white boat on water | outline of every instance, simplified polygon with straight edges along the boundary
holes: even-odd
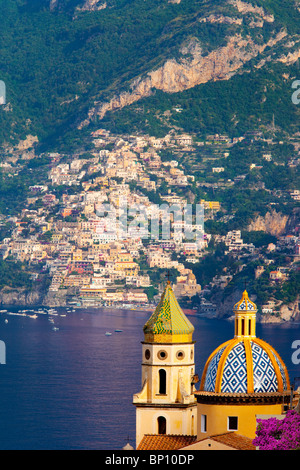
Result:
[[[58,331],[60,329],[57,327],[53,327],[52,330],[54,331]]]
[[[34,319],[38,318],[38,315],[36,314],[32,315],[27,315],[28,317]]]
[[[7,312],[7,315],[20,316],[26,316],[26,314],[24,313],[11,312]]]
[[[109,332],[106,332],[105,335],[107,336],[111,336],[113,334]]]
[[[7,310],[0,310],[0,313],[7,313]]]

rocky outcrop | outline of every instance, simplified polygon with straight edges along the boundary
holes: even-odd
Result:
[[[0,305],[7,305],[14,306],[12,305],[21,306],[38,306],[42,305],[45,293],[36,290],[16,289],[5,287],[0,292]]]
[[[260,323],[278,323],[296,321],[300,321],[299,299],[300,301],[299,295],[295,301],[288,304],[282,304],[279,309],[278,313],[276,315],[272,314],[265,314],[260,316]]]
[[[59,0],[50,0],[50,6],[49,4],[50,11],[54,11],[58,6],[59,2]]]
[[[249,224],[248,229],[250,231],[263,231],[272,235],[277,236],[281,236],[286,230],[287,224],[289,217],[280,213],[275,212],[277,211],[267,212],[266,216],[258,216]]]
[[[27,135],[25,140],[19,142],[17,149],[19,151],[23,151],[27,150],[31,148],[37,143],[39,142],[38,138],[37,136]]]
[[[244,15],[250,13],[251,13],[261,18],[265,21],[268,22],[274,22],[274,16],[265,12],[265,10],[261,7],[255,6],[250,3],[239,0],[229,0],[229,3],[233,5],[238,11]]]
[[[67,290],[63,290],[56,292],[47,291],[39,289],[28,290],[20,288],[14,288],[4,287],[0,292],[0,305],[5,306],[34,306],[63,307],[67,305]]]
[[[243,292],[242,290],[235,288],[229,295],[223,296],[224,292],[220,289],[214,294],[210,300],[217,306],[217,318],[234,318],[233,310],[233,306],[241,299]]]
[[[280,31],[276,36],[272,38],[264,44],[256,44],[251,37],[243,37],[238,34],[229,38],[227,44],[210,52],[209,54],[204,55],[200,44],[198,40],[194,38],[186,45],[181,48],[181,60],[169,59],[162,66],[155,70],[150,72],[144,77],[139,77],[131,83],[129,91],[116,95],[109,101],[105,103],[101,102],[95,103],[95,107],[90,111],[87,119],[78,126],[81,128],[88,124],[93,117],[98,116],[101,120],[108,111],[120,109],[133,103],[143,98],[151,96],[155,89],[170,93],[180,92],[211,81],[223,80],[227,80],[243,68],[246,63],[263,52],[267,48],[272,48],[287,36],[286,31]]]
[[[299,321],[300,317],[299,303],[300,297],[299,299],[299,295],[296,300],[286,305],[282,305],[280,309],[280,317],[281,317],[283,321]]]
[[[290,302],[289,304],[285,304],[278,302],[278,306],[277,311],[275,314],[264,313],[264,314],[258,312],[256,318],[258,323],[279,323],[296,321],[300,321],[300,311],[299,307],[300,297],[299,294],[297,298],[294,302]],[[218,306],[217,311],[217,317],[221,319],[222,318],[226,318],[230,320],[234,320],[233,308],[234,304],[240,300],[242,296],[242,290],[238,289],[234,289],[231,293],[224,298],[222,289],[216,292],[211,300],[214,303]],[[256,301],[256,296],[250,297],[251,297],[251,300]]]
[[[289,66],[297,62],[297,61],[300,57],[300,48],[292,52],[288,52],[285,56],[285,54],[283,54],[278,58],[278,62],[280,62],[284,64]]]
[[[296,228],[299,224],[300,216],[300,207],[295,207],[292,212],[289,216],[286,227],[286,233],[292,233]]]
[[[240,25],[243,23],[243,19],[241,18],[234,18],[226,16],[219,14],[213,14],[206,17],[202,18],[198,21],[201,23],[212,23],[231,24],[236,24]]]
[[[54,308],[52,307],[63,307],[67,305],[67,292],[65,289],[57,292],[53,292],[49,291],[43,300],[43,305],[46,306]]]
[[[75,9],[78,11],[98,11],[106,8],[107,7],[107,3],[105,1],[101,0],[86,0],[82,6]]]
[[[105,0],[78,0],[72,3],[75,3],[73,6],[76,12],[93,11],[98,11],[106,8],[107,4]],[[51,12],[56,10],[60,11],[64,9],[66,2],[63,0],[50,0],[49,7]],[[76,3],[80,5],[76,6]]]

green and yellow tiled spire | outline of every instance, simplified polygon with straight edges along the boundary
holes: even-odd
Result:
[[[155,343],[190,343],[192,340],[192,336],[194,328],[183,312],[179,305],[172,289],[169,280],[161,298],[161,299],[154,312],[143,328],[146,342]]]

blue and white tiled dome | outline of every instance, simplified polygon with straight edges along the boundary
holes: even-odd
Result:
[[[286,368],[282,360],[277,353],[268,343],[256,338],[240,338],[238,339],[233,339],[221,345],[212,353],[207,362],[203,373],[200,390],[219,393],[263,393],[282,392],[289,389],[289,380]]]
[[[234,305],[235,319],[235,334],[234,338],[222,344],[211,354],[206,363],[202,377],[200,391],[216,393],[241,393],[248,394],[285,392],[290,390],[290,386],[288,374],[285,364],[272,346],[260,339],[256,338],[255,332],[256,316],[257,308],[255,303],[250,300],[247,291],[245,290],[240,301]]]

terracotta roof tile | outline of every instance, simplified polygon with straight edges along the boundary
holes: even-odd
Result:
[[[143,437],[137,449],[138,450],[175,450],[191,444],[197,440],[197,436],[177,435],[152,435],[148,434]]]
[[[234,432],[229,432],[219,435],[211,436],[210,439],[211,439],[229,446],[236,449],[241,450],[255,450],[256,448],[252,443],[253,439],[237,434]]]

